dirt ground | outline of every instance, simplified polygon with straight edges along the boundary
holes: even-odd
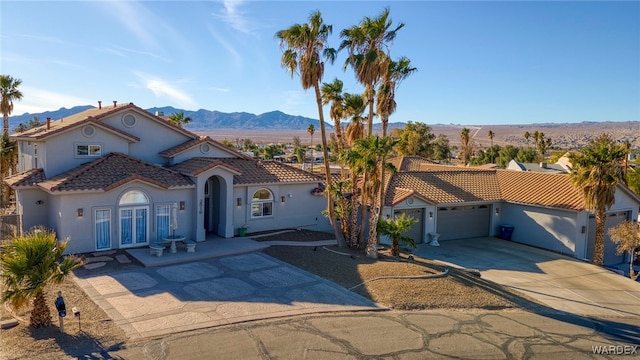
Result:
[[[446,268],[436,262],[412,256],[408,251],[404,250],[398,258],[390,256],[387,249],[381,249],[379,259],[373,260],[366,257],[362,249],[341,249],[334,246],[318,247],[274,246],[263,250],[267,254],[337,283],[381,304],[395,309],[412,310],[440,308],[463,309],[509,309],[534,307],[536,303],[527,297],[481,278],[473,273],[450,269],[445,275]],[[0,331],[0,359],[24,359],[107,358],[107,351],[125,346],[127,339],[124,333],[71,279],[67,279],[63,284],[49,287],[47,293],[54,324],[48,328],[33,329],[28,326],[28,308],[15,313],[21,321],[17,327]],[[271,236],[255,237],[257,241],[278,240],[305,241],[334,239],[333,234],[303,230],[286,232]],[[74,272],[79,275],[107,273],[142,266],[133,259],[131,264],[121,264],[116,261],[108,261],[105,266],[92,270],[80,268]],[[62,291],[70,314],[65,319],[64,332],[60,330],[53,302],[58,290]],[[425,276],[430,278],[379,279],[390,276]],[[4,321],[13,315],[2,305],[1,317]],[[80,324],[70,311],[71,307],[77,307],[80,311]],[[249,237],[259,234],[248,234]]]

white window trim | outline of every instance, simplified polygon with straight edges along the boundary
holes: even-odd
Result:
[[[250,214],[252,219],[261,219],[272,218],[274,215],[274,205],[275,203],[273,191],[267,188],[257,188],[253,193],[251,197],[250,209]],[[268,191],[270,195],[270,199],[264,199],[254,200],[253,195],[260,190],[264,190]],[[271,203],[271,214],[267,215],[263,215],[264,213],[264,203]],[[253,210],[253,205],[260,204],[261,206],[261,215],[254,215]]]
[[[75,143],[74,146],[74,157],[77,158],[98,158],[102,156],[102,144],[92,143]],[[84,147],[86,146],[87,148],[87,155],[82,155],[78,154],[78,151],[79,147]],[[92,154],[91,151],[92,148],[97,148],[98,150],[97,154]]]

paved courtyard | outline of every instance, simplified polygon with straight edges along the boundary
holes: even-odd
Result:
[[[181,264],[116,272],[105,275],[87,276],[74,279],[78,284],[125,332],[131,339],[154,336],[252,320],[294,315],[344,311],[375,310],[383,309],[369,300],[326,280],[261,253],[248,253],[239,255],[207,259]]]

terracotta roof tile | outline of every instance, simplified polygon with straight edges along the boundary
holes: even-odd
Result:
[[[497,170],[496,174],[504,200],[512,202],[577,210],[584,210],[584,204],[581,191],[572,186],[569,175],[563,174],[544,173],[534,172],[525,172],[506,170]]]
[[[269,161],[252,159],[234,158],[193,158],[170,168],[185,174],[195,175],[216,166],[224,166],[239,173],[234,176],[234,185],[285,183],[312,182],[316,183],[324,181],[324,177],[306,171],[277,161]]]
[[[481,202],[501,200],[500,191],[497,180],[493,171],[469,171],[459,168],[458,171],[447,170],[445,171],[421,171],[401,172],[396,174],[389,183],[387,193],[385,201],[385,205],[392,205],[396,196],[394,189],[412,189],[419,195],[434,204],[447,203]]]
[[[188,150],[194,147],[204,143],[208,143],[216,147],[222,148],[230,152],[239,157],[244,158],[249,158],[237,150],[227,147],[207,136],[201,136],[198,138],[189,140],[181,144],[175,146],[169,149],[163,151],[159,153],[162,156],[168,157],[172,157],[180,153]]]
[[[400,171],[389,180],[385,200],[385,205],[394,205],[407,198],[407,189],[415,190],[415,195],[420,196],[433,204],[486,201],[504,201],[531,205],[561,208],[579,211],[585,209],[581,191],[571,185],[569,175],[563,174],[513,171],[438,165],[417,157],[404,157],[392,159]]]
[[[8,177],[4,179],[5,183],[12,187],[24,187],[37,186],[37,184],[45,179],[44,173],[43,169],[33,169],[28,171],[13,175]]]
[[[160,122],[181,132],[193,138],[197,138],[198,136],[161,118],[154,115],[132,103],[127,103],[114,106],[105,106],[101,108],[92,108],[61,119],[53,120],[50,123],[50,127],[47,131],[47,124],[26,131],[21,133],[14,133],[10,137],[21,139],[35,139],[39,140],[83,124],[90,121],[96,123],[122,134],[139,140],[138,138],[128,133],[105,124],[100,121],[102,119],[113,114],[124,110],[129,109],[144,113]]]
[[[118,153],[111,153],[101,158],[41,182],[38,185],[49,191],[71,191],[98,190],[107,191],[121,185],[134,180],[141,180],[166,189],[177,187],[190,187],[194,184],[189,178],[175,171],[130,157],[130,156]]]

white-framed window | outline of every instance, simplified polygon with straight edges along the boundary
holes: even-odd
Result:
[[[133,246],[137,246],[148,243],[149,239],[149,205],[150,201],[148,196],[143,192],[139,190],[131,190],[122,195],[119,202],[119,219],[120,233],[119,240],[121,248]]]
[[[102,154],[101,149],[101,145],[95,144],[76,144],[75,149],[76,149],[75,154],[76,157],[100,157]]]
[[[111,248],[111,209],[105,208],[107,209],[95,209],[94,214],[94,224],[96,244],[96,250],[105,250]]]
[[[251,202],[251,217],[256,218],[272,216],[273,214],[273,195],[270,190],[263,188],[256,191],[253,195]]]

